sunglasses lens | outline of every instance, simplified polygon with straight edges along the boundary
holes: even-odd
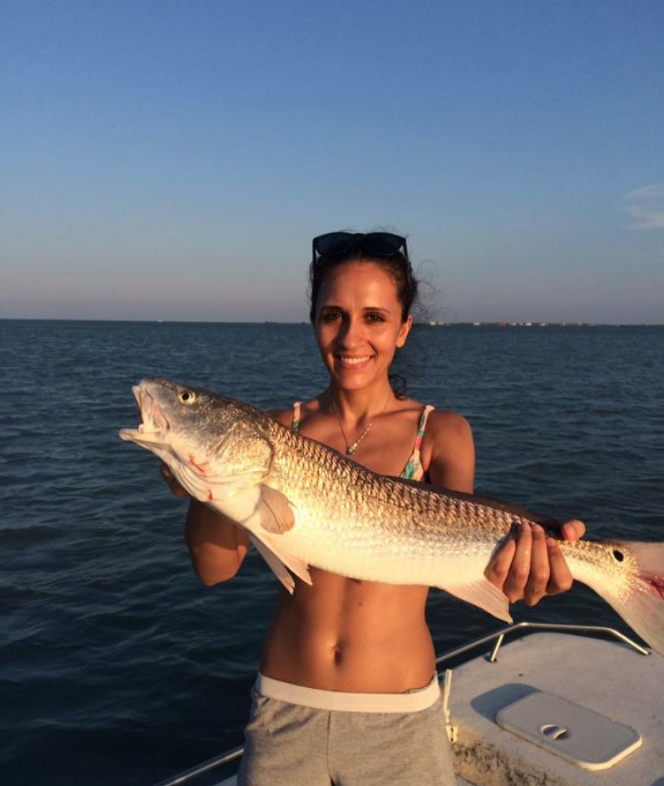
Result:
[[[379,256],[389,256],[398,252],[405,247],[405,238],[394,234],[385,232],[376,232],[365,234],[345,232],[334,232],[316,237],[313,242],[315,252],[320,256],[346,254],[355,244],[367,253]]]
[[[350,249],[355,237],[352,233],[346,232],[333,232],[319,236],[314,239],[314,247],[317,253],[321,256],[325,256],[329,254],[334,255],[344,253]]]
[[[363,243],[363,247],[370,253],[374,253],[380,256],[388,256],[396,253],[403,247],[405,242],[403,238],[395,234],[383,232],[375,232],[366,235],[365,241]]]

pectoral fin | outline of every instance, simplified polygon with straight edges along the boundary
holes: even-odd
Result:
[[[274,534],[282,534],[291,530],[295,524],[295,520],[292,508],[287,497],[280,492],[263,484],[260,486],[261,492],[261,497],[259,511],[261,527],[268,532]]]
[[[484,577],[482,577],[476,581],[452,586],[440,587],[445,591],[458,598],[482,609],[488,613],[510,624],[513,620],[509,612],[509,605],[507,597]]]
[[[292,594],[295,586],[294,581],[287,568],[307,584],[311,585],[312,581],[307,564],[304,560],[289,553],[284,548],[278,537],[266,534],[251,532],[249,536],[261,555],[286,589]]]
[[[250,539],[257,550],[289,593],[293,593],[295,584],[292,576],[281,561],[253,534],[247,533]]]

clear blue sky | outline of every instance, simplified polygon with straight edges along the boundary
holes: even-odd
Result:
[[[5,0],[1,13],[0,112],[0,317],[44,317],[295,321],[306,318],[305,277],[312,235],[332,230],[386,228],[408,234],[413,257],[437,289],[431,316],[451,320],[528,320],[663,323],[664,316],[664,4],[659,0],[401,0],[280,0]]]

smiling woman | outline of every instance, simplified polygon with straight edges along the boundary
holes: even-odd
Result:
[[[345,390],[364,389],[367,395],[372,395],[375,388],[380,387],[394,357],[395,350],[404,346],[412,324],[412,316],[402,321],[401,305],[398,300],[391,275],[373,262],[358,262],[333,269],[328,274],[320,290],[315,324],[316,336],[323,361],[333,379]]]
[[[292,786],[341,786],[418,783],[445,786],[455,783],[434,663],[434,649],[424,614],[428,588],[420,585],[394,585],[353,579],[311,567],[311,585],[296,578],[293,594],[282,590],[271,623],[255,689],[239,783],[248,786],[287,782]],[[311,322],[330,383],[319,395],[290,409],[270,413],[277,421],[299,433],[350,456],[361,465],[381,475],[405,477],[463,492],[473,492],[474,448],[470,425],[454,412],[437,411],[394,391],[388,373],[396,351],[405,345],[413,322],[410,313],[417,291],[404,238],[394,234],[336,232],[314,238],[310,274]],[[522,598],[529,604],[570,586],[571,576],[557,544],[547,541],[542,527],[527,525],[493,557],[487,576],[511,600]],[[187,520],[187,539],[195,569],[206,585],[231,579],[242,566],[250,540],[233,522],[192,499]],[[584,531],[581,524],[569,526],[567,536],[576,537]],[[182,493],[168,472],[164,474],[176,493]]]

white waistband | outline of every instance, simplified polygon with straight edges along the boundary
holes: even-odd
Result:
[[[436,673],[427,687],[399,694],[389,693],[359,693],[321,690],[298,685],[267,677],[259,673],[254,688],[258,694],[270,698],[298,705],[329,711],[342,711],[376,713],[408,713],[421,711],[433,705],[440,696],[440,688]]]

